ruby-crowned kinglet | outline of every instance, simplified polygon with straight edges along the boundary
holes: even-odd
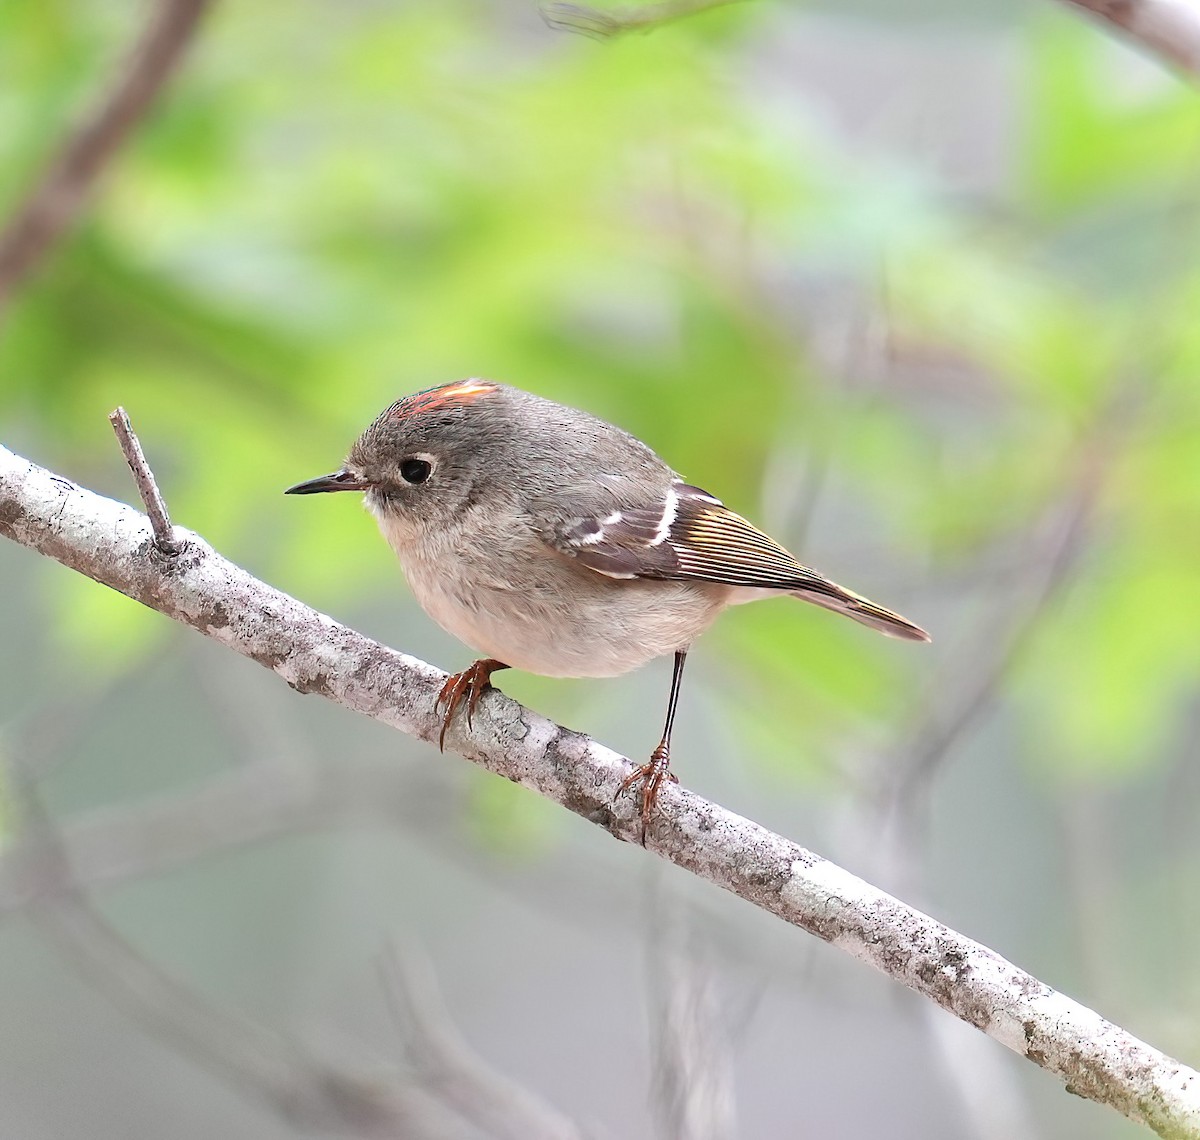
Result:
[[[469,379],[406,396],[384,411],[356,441],[341,471],[289,487],[288,494],[359,490],[399,559],[418,602],[438,624],[484,656],[445,682],[438,699],[445,710],[439,745],[464,699],[468,721],[493,672],[511,667],[547,676],[580,677],[621,675],[659,656],[674,654],[674,668],[663,737],[647,762],[622,784],[621,793],[640,781],[643,823],[649,820],[661,784],[669,778],[671,732],[687,650],[726,606],[786,593],[850,617],[891,637],[930,641],[922,628],[800,564],[788,551],[704,490],[686,483],[641,441],[592,415],[490,380]]]

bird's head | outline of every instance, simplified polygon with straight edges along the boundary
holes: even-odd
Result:
[[[336,472],[292,486],[284,493],[299,494],[344,491],[364,491],[367,505],[390,533],[445,528],[472,500],[481,480],[491,479],[511,437],[503,386],[485,380],[467,379],[403,397],[383,412],[355,442],[343,467]]]

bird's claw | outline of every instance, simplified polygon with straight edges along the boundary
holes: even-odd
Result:
[[[449,676],[443,684],[435,703],[435,708],[446,705],[439,737],[439,750],[444,752],[444,742],[447,731],[454,716],[464,699],[466,700],[466,717],[468,729],[472,724],[472,716],[484,691],[492,687],[490,681],[491,674],[498,669],[507,667],[501,663],[490,659],[477,661],[461,672]]]
[[[644,844],[645,832],[654,810],[659,792],[664,782],[677,783],[678,779],[670,770],[670,759],[669,750],[663,742],[652,753],[648,763],[637,768],[621,782],[615,798],[619,798],[638,783],[642,783],[641,796],[641,814]]]

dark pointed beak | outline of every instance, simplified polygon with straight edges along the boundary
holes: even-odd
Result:
[[[294,485],[285,490],[284,494],[308,494],[343,491],[356,491],[368,489],[371,484],[358,478],[348,471],[342,470],[337,472]]]

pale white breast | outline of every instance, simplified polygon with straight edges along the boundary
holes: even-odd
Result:
[[[419,538],[384,515],[378,517],[382,531],[397,554],[417,601],[440,626],[479,653],[522,670],[549,676],[613,676],[636,668],[651,659],[685,648],[711,624],[728,601],[729,588],[710,584],[613,579],[593,572],[527,535],[485,534],[487,519],[464,520],[464,527]]]

